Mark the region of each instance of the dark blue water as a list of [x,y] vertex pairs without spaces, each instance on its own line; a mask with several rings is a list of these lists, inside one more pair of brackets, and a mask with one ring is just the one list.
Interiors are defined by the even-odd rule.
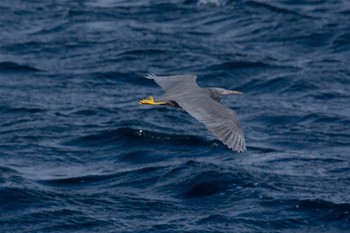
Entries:
[[[349,0],[279,1],[238,0],[209,4],[205,1],[177,0],[168,1],[88,0],[70,1],[2,0],[0,6],[0,232],[272,232],[345,232],[350,230],[350,5]],[[150,95],[160,96],[164,93],[153,81],[142,77],[148,73],[163,75],[196,73],[201,86],[217,86],[244,92],[243,96],[231,96],[223,99],[223,104],[237,111],[246,136],[248,152],[239,154],[229,150],[211,135],[207,129],[181,109],[161,107],[140,106],[137,101]]]

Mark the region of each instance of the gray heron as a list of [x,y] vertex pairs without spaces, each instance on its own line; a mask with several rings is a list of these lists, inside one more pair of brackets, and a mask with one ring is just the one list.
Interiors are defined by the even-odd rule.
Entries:
[[190,114],[193,117],[203,124],[222,142],[230,149],[239,152],[244,152],[246,149],[244,134],[235,111],[232,110],[220,104],[221,97],[225,95],[238,94],[242,94],[241,92],[228,90],[221,88],[211,87],[213,88],[201,88],[196,84],[197,75],[191,75],[158,76],[153,74],[150,74],[145,77],[154,80],[165,92],[165,96],[156,101],[151,95],[148,99],[143,99],[139,101],[140,104],[157,105],[165,105],[175,107],[180,107]]

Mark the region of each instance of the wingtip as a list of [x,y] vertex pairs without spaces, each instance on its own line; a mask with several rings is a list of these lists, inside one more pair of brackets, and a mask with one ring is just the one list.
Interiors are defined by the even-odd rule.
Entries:
[[237,152],[238,153],[243,153],[247,151],[247,149],[245,148],[240,148],[238,149],[232,148],[232,150]]
[[[246,152],[247,148],[246,150],[246,146],[244,138],[243,139],[240,143],[240,144],[235,145],[237,146],[230,147],[228,148],[238,153],[239,153],[243,152],[242,153]],[[227,144],[226,145],[227,147]]]
[[237,152],[238,153],[243,153],[247,151],[245,144],[243,147],[237,147],[237,146],[235,147],[231,147],[226,144],[228,143],[223,142],[224,144],[225,145],[230,149],[233,151]]
[[146,75],[145,78],[149,79],[153,79],[157,78],[157,75],[153,74],[154,73],[150,73]]

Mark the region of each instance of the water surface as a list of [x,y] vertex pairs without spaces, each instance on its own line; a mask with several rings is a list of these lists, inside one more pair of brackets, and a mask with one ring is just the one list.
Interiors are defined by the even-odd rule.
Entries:
[[[325,1],[252,1],[244,0],[226,1],[210,4],[205,1],[119,1],[115,0],[47,1],[2,0],[0,6],[0,224],[2,232],[346,232],[350,226],[350,107],[350,70],[349,66],[350,48],[350,5],[347,0]],[[197,74],[200,86],[217,86],[244,92],[242,96],[225,97],[221,102],[238,113],[246,137],[247,153],[236,153],[229,150],[211,135],[205,127],[180,109],[161,107],[140,106],[137,101],[150,95],[161,96],[163,91],[152,81],[143,78],[148,72],[161,75],[180,74]]]

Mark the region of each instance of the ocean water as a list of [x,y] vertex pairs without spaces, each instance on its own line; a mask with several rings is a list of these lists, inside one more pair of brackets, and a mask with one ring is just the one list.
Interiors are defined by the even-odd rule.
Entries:
[[[75,1],[1,0],[0,8],[0,230],[7,233],[34,232],[347,232],[350,228],[350,3],[346,0],[275,1],[247,0],[217,1],[171,0],[83,0]],[[244,92],[244,95],[224,97],[222,103],[237,112],[246,136],[247,152],[239,154],[229,150],[202,125],[181,109],[138,105],[138,100],[153,95],[158,98],[164,93],[153,81],[143,78],[148,72],[160,75],[197,74],[200,86],[215,86]]]

